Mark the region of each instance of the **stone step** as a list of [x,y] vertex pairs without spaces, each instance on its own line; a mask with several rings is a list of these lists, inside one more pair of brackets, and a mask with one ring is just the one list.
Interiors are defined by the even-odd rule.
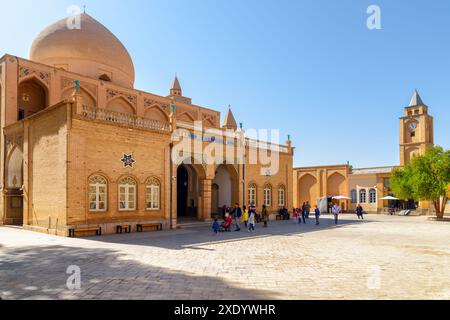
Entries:
[[189,222],[177,224],[176,228],[179,229],[192,228],[203,227],[207,227],[211,225],[212,223],[212,221],[198,221],[196,222]]

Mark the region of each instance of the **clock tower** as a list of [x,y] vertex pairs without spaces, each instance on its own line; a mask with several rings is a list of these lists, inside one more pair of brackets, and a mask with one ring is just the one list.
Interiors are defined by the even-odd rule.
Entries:
[[410,103],[406,108],[404,116],[400,118],[400,165],[405,166],[415,156],[424,154],[428,147],[435,145],[434,144],[433,118],[428,113],[428,106],[424,104],[416,89]]

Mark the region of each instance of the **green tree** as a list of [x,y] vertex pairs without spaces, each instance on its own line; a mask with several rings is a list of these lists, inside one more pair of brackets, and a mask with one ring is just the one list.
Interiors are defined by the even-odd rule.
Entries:
[[429,149],[424,155],[413,158],[405,167],[394,170],[392,177],[392,189],[397,197],[405,199],[411,199],[425,201],[432,201],[438,218],[442,218],[444,214],[446,204],[449,197],[450,173],[450,150],[445,150],[441,147],[437,146]]

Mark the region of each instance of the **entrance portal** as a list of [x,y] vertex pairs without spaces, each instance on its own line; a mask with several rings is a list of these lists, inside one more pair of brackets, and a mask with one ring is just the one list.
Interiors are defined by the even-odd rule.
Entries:
[[178,218],[190,218],[194,219],[198,218],[199,194],[199,176],[196,169],[193,165],[187,164],[181,164],[177,170],[177,214]]

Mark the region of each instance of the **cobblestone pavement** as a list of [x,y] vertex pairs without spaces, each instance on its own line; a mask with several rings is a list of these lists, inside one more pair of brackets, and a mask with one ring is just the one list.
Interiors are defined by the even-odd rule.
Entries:
[[[81,239],[63,238],[5,227],[0,227],[0,294],[3,299],[249,299],[450,299],[450,223],[428,221],[426,217],[368,216],[365,222],[359,222],[354,216],[346,215],[340,226],[335,227],[329,217],[323,217],[321,227],[316,227],[311,219],[306,226],[297,224],[292,221],[271,222],[266,230],[258,226],[255,233],[235,232],[213,236],[207,227],[154,233],[111,235]],[[66,283],[69,276],[66,272],[69,265],[79,266],[81,270],[81,290],[68,290]]]

